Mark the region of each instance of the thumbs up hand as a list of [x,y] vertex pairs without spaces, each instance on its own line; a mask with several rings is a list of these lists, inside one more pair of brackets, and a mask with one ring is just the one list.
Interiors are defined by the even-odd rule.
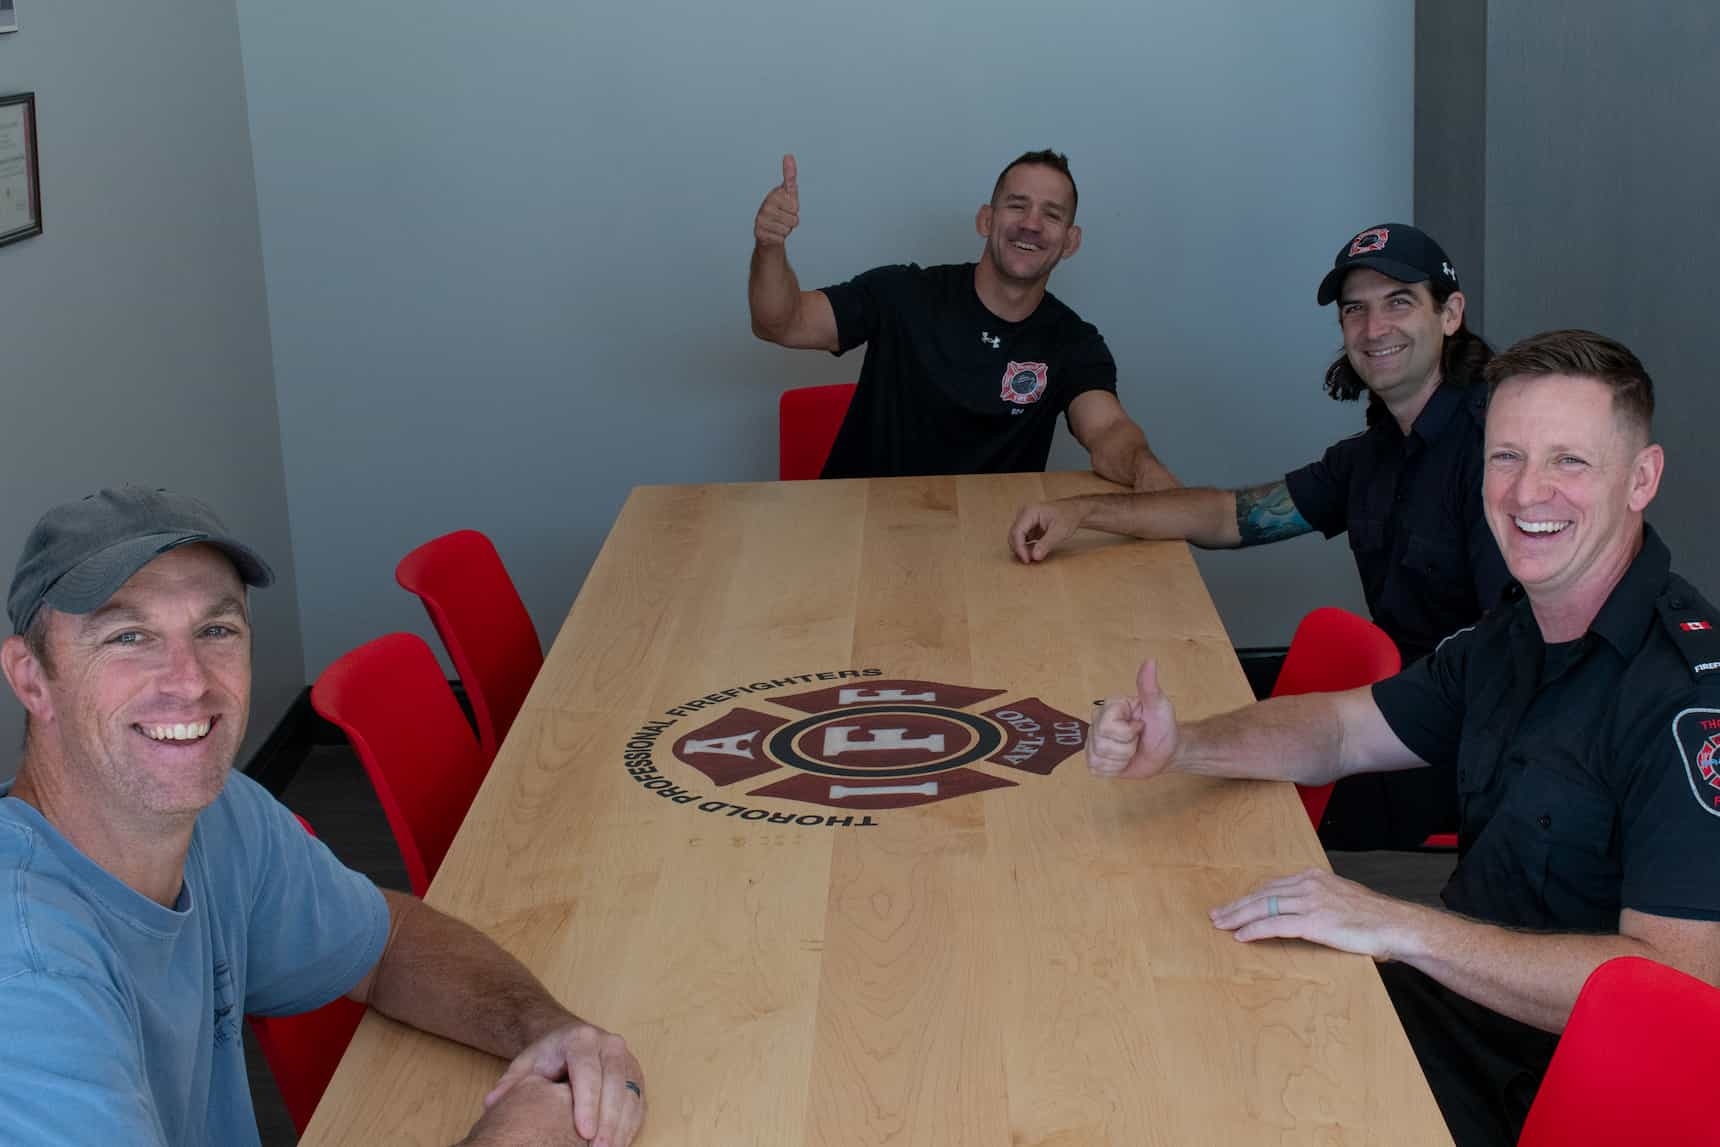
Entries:
[[1148,660],[1138,670],[1136,697],[1109,700],[1100,709],[1089,730],[1087,753],[1089,770],[1097,776],[1117,778],[1149,778],[1160,774],[1169,767],[1177,749],[1178,733],[1173,707],[1158,685],[1156,661]]
[[767,194],[755,218],[755,243],[759,246],[781,246],[798,224],[798,200],[797,165],[793,155],[784,155],[782,166],[782,182]]

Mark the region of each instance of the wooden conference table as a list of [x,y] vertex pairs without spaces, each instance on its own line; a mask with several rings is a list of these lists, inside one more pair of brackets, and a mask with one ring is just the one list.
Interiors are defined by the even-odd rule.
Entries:
[[[1241,944],[1210,926],[1206,911],[1266,879],[1325,861],[1291,786],[1171,777],[1144,784],[1092,779],[1078,746],[1095,699],[1129,690],[1139,661],[1153,655],[1181,716],[1195,717],[1245,704],[1252,696],[1186,546],[1086,536],[1040,567],[1019,566],[1006,551],[1005,530],[1022,502],[1108,487],[1089,474],[636,488],[605,545],[427,898],[496,936],[581,1015],[625,1035],[644,1066],[650,1113],[642,1145],[844,1145],[1451,1144],[1371,962],[1300,943]],[[452,1144],[469,1131],[500,1062],[372,1016],[361,1027],[304,1140],[305,1144]]]

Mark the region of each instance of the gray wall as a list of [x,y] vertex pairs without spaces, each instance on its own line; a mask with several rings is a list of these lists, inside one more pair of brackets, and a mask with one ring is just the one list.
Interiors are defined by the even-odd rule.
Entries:
[[[1586,326],[1622,340],[1640,355],[1657,383],[1657,430],[1669,457],[1660,495],[1648,515],[1671,544],[1679,570],[1711,595],[1720,592],[1720,579],[1709,573],[1720,559],[1720,543],[1710,527],[1712,428],[1720,419],[1713,364],[1720,361],[1720,325],[1714,321],[1714,278],[1720,263],[1720,236],[1713,224],[1720,165],[1713,146],[1720,117],[1720,10],[1706,0],[1665,0],[1619,5],[1602,0],[1422,0],[1418,20],[1443,20],[1454,54],[1433,62],[1448,74],[1474,75],[1485,61],[1484,135],[1463,145],[1485,155],[1484,269],[1488,336],[1499,347],[1540,330]],[[1452,217],[1471,211],[1469,193],[1447,182],[1442,200],[1423,200],[1443,192],[1418,169],[1434,160],[1418,153],[1417,210]],[[1484,12],[1485,49],[1474,44],[1475,9]]]
[[[546,638],[555,632],[628,489],[637,483],[757,480],[775,475],[775,397],[788,386],[852,379],[860,361],[770,348],[749,336],[744,289],[752,216],[788,150],[799,155],[803,218],[789,253],[809,287],[883,262],[971,260],[980,250],[971,220],[1003,162],[1025,148],[1054,144],[1074,158],[1087,244],[1052,286],[1105,332],[1122,367],[1122,399],[1185,480],[1235,485],[1273,478],[1361,426],[1360,409],[1327,402],[1318,383],[1339,342],[1333,315],[1313,304],[1314,287],[1339,243],[1361,225],[1410,213],[1413,19],[1410,6],[1331,0],[1294,5],[1073,2],[1065,5],[889,0],[865,8],[766,0],[736,8],[650,2],[595,6],[531,0],[474,11],[469,4],[238,0],[308,670],[387,628],[427,629],[417,605],[391,583],[392,564],[413,544],[447,529],[475,525],[494,536]],[[1345,543],[1304,539],[1265,551],[1207,556],[1202,565],[1239,643],[1284,642],[1301,611],[1325,600],[1361,604]],[[1065,442],[1053,463],[1086,464]]]
[[1414,178],[1415,222],[1438,240],[1456,266],[1466,300],[1466,318],[1470,328],[1485,335],[1485,277],[1487,62],[1487,0],[1417,0],[1415,7],[1415,163]]
[[[7,582],[24,536],[45,507],[128,479],[201,494],[271,560],[282,582],[253,598],[257,638],[251,744],[272,727],[305,681],[290,543],[236,17],[233,4],[159,0],[148,5],[41,2],[20,5],[20,32],[0,38],[0,92],[32,90],[37,94],[44,234],[0,249],[0,564]],[[11,776],[24,713],[8,689],[0,703],[0,776]]]

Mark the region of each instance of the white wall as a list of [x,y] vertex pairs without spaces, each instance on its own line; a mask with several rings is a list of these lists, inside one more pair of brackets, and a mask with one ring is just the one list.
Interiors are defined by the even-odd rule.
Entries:
[[[0,249],[0,578],[8,583],[23,539],[45,508],[127,480],[201,495],[271,562],[281,581],[252,597],[257,636],[250,746],[271,729],[305,681],[285,495],[236,14],[233,4],[161,0],[145,5],[36,0],[18,5],[19,32],[0,37],[0,93],[36,92],[44,234]],[[0,778],[13,774],[24,713],[9,690],[0,689]]]
[[[1333,314],[1314,305],[1314,287],[1341,241],[1362,225],[1411,213],[1413,8],[1354,0],[1262,3],[941,2],[570,5],[550,0],[502,4],[238,0],[285,452],[309,672],[376,632],[425,626],[417,607],[390,579],[397,557],[431,534],[470,524],[494,536],[546,638],[554,633],[627,490],[636,483],[746,480],[774,476],[775,396],[788,386],[853,378],[860,360],[783,351],[750,338],[744,288],[752,215],[789,149],[800,157],[802,221],[789,253],[808,287],[890,261],[950,262],[978,255],[971,217],[1004,162],[1026,148],[1055,145],[1073,158],[1088,242],[1052,288],[1105,332],[1122,369],[1122,399],[1185,480],[1236,485],[1271,479],[1361,426],[1361,410],[1325,400],[1319,378],[1339,345]],[[1306,607],[1361,600],[1345,543],[1305,539],[1264,551],[1206,556],[1202,566],[1238,643],[1283,642]],[[1053,463],[1084,464],[1065,441]]]

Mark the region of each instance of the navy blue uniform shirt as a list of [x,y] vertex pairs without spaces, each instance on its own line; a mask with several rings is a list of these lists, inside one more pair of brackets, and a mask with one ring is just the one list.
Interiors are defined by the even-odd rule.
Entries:
[[1367,430],[1333,445],[1319,461],[1286,475],[1288,492],[1302,518],[1329,538],[1347,531],[1371,617],[1398,645],[1406,664],[1430,652],[1442,638],[1473,622],[1496,601],[1510,578],[1482,514],[1481,491],[1485,388],[1438,386],[1406,436],[1383,409]]
[[1616,932],[1622,907],[1665,917],[1720,920],[1720,628],[1720,617],[1690,584],[1671,572],[1669,551],[1652,528],[1646,528],[1642,548],[1582,639],[1548,646],[1520,589],[1475,626],[1443,643],[1432,655],[1373,688],[1373,696],[1391,729],[1408,748],[1430,764],[1455,763],[1460,803],[1460,862],[1441,896],[1449,908],[1475,918],[1510,926],[1569,932]]

